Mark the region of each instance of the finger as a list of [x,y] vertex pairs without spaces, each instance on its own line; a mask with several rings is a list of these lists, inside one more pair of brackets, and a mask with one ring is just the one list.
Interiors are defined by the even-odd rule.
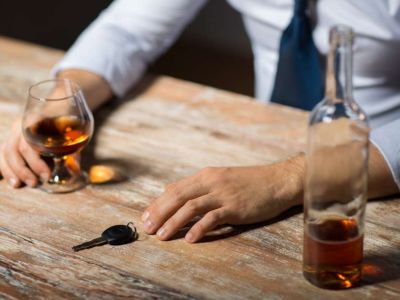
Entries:
[[11,169],[8,165],[7,162],[4,157],[3,152],[2,152],[0,156],[0,170],[4,178],[9,184],[11,186],[15,188],[19,187],[21,184],[20,180],[18,178]]
[[8,165],[19,180],[25,182],[28,186],[33,187],[37,185],[37,179],[35,175],[26,165],[24,160],[21,156],[16,145],[11,144],[5,147],[4,156],[7,157],[7,163]]
[[20,153],[21,153],[23,158],[29,166],[32,171],[36,174],[38,174],[43,181],[45,181],[49,178],[50,174],[50,170],[48,166],[40,157],[39,153],[34,150],[25,140],[21,140],[19,148]]
[[201,219],[195,224],[193,226],[185,236],[185,240],[191,243],[197,242],[199,240],[208,232],[212,230],[219,225],[224,224],[227,222],[229,215],[229,211],[225,208],[220,208],[209,212]]
[[199,181],[186,179],[180,182],[170,185],[165,189],[167,190],[147,208],[142,217],[145,231],[149,234],[154,234],[167,219],[168,219],[189,200],[197,198],[207,193],[207,189]]
[[214,209],[219,208],[220,204],[216,200],[211,194],[208,194],[192,200],[187,201],[176,213],[167,220],[157,232],[157,236],[162,240],[167,240],[173,236],[176,232],[190,222],[194,217],[202,215]]

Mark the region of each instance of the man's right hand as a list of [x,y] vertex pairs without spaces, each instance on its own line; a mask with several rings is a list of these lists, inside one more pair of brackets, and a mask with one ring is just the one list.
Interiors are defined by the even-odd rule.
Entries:
[[[20,187],[23,183],[31,187],[37,186],[39,182],[39,178],[43,181],[47,180],[50,176],[50,170],[46,163],[41,159],[39,155],[25,140],[22,134],[21,120],[16,120],[13,125],[11,132],[0,148],[0,173],[9,183],[13,187]],[[67,78],[72,80],[77,83],[82,89],[88,103],[89,107],[93,110],[112,97],[112,91],[110,86],[103,78],[98,75],[88,71],[75,69],[68,69],[60,72],[57,76],[59,78]]]
[[11,132],[0,148],[0,171],[2,175],[12,187],[16,188],[21,186],[23,183],[31,187],[37,186],[39,182],[39,178],[44,181],[50,177],[50,170],[46,163],[41,159],[39,155],[25,140],[22,134],[21,124],[21,120],[18,120],[13,123]]

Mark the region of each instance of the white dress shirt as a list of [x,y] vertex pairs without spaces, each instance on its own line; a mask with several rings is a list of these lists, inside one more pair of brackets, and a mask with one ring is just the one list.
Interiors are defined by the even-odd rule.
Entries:
[[[356,34],[354,53],[354,97],[368,115],[372,131],[371,138],[388,162],[396,182],[400,188],[400,24],[400,0],[318,0],[317,9],[317,23],[313,34],[315,43],[321,53],[326,54],[328,49],[328,36],[329,28],[338,23],[351,26]],[[107,80],[116,95],[122,96],[137,82],[148,66],[174,42],[184,27],[194,16],[207,0],[115,0],[83,33],[67,53],[63,60],[55,67],[54,72],[68,68],[79,68],[99,74]],[[272,91],[276,70],[279,42],[282,32],[288,24],[293,13],[293,0],[226,0],[241,13],[252,44],[256,77],[255,91],[256,97],[261,102],[268,102]]]

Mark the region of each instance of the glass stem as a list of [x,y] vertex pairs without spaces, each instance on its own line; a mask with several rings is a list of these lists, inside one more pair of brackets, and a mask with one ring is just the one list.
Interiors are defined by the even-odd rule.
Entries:
[[72,177],[72,175],[65,163],[65,157],[53,157],[54,165],[52,172],[50,180],[49,178],[49,183],[54,184],[63,184],[67,181]]

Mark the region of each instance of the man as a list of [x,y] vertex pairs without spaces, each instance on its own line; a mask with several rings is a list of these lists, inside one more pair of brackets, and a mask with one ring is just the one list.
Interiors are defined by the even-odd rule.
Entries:
[[[313,36],[318,50],[322,55],[327,53],[328,30],[333,24],[342,23],[353,27],[358,36],[355,51],[355,97],[368,115],[373,129],[369,165],[369,197],[379,197],[396,193],[400,182],[398,156],[400,149],[400,138],[396,133],[400,126],[400,68],[391,67],[399,65],[400,37],[400,3],[396,0],[377,1],[373,0],[319,0],[316,6],[317,21]],[[204,4],[205,0],[117,0],[85,31],[55,69],[56,76],[77,81],[84,90],[91,108],[95,109],[113,95],[123,96],[130,87],[136,83],[151,62],[173,43],[183,28]],[[188,242],[195,242],[202,238],[206,232],[223,223],[238,224],[252,223],[272,218],[294,205],[302,203],[304,168],[304,157],[300,155],[282,162],[268,166],[233,168],[207,168],[192,176],[168,186],[163,194],[150,205],[142,215],[145,231],[150,234],[156,233],[161,240],[167,240],[195,216],[203,216],[190,230],[185,237]],[[294,8],[292,0],[228,0],[232,5],[243,14],[244,22],[250,37],[255,58],[256,84],[256,98],[267,103],[274,93],[275,76],[277,72],[279,43],[283,31],[292,19]],[[13,187],[17,187],[24,183],[32,187],[37,185],[39,177],[46,179],[49,175],[48,167],[22,138],[18,120],[8,140],[2,147],[0,162],[0,171]],[[306,0],[296,0],[295,14],[304,14],[301,8]]]

